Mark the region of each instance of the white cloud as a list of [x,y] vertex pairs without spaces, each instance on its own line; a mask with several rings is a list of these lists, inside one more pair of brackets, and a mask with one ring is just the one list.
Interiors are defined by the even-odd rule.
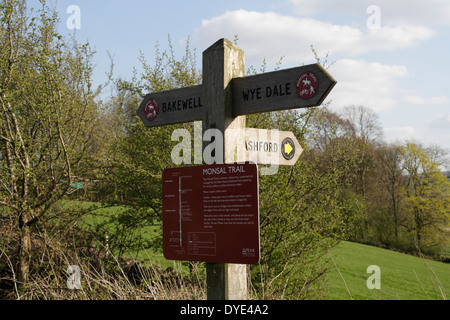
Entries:
[[426,98],[418,95],[407,95],[403,98],[405,102],[412,104],[425,106],[434,105],[441,105],[446,103],[450,100],[447,97],[442,95],[437,97]]
[[330,71],[338,83],[329,96],[333,101],[332,105],[336,108],[342,107],[348,105],[362,105],[377,111],[388,109],[398,104],[399,94],[402,90],[399,84],[398,79],[409,75],[406,67],[398,65],[389,65],[361,60],[342,59],[338,61],[331,67]]
[[413,139],[417,137],[417,133],[415,129],[414,128],[409,126],[405,126],[405,127],[384,128],[384,136],[388,142],[392,142],[409,140]]
[[450,130],[450,113],[447,114],[442,116],[436,119],[432,120],[428,122],[428,126],[434,129],[439,129]]
[[341,54],[351,57],[374,51],[387,51],[414,46],[418,42],[429,38],[433,35],[433,31],[424,27],[409,25],[394,27],[385,26],[375,30],[361,30],[355,27],[330,23],[309,18],[302,18],[282,15],[271,12],[262,13],[253,11],[239,10],[227,12],[211,19],[202,21],[202,26],[196,30],[195,37],[203,48],[223,37],[233,39],[235,35],[239,36],[239,46],[244,49],[247,58],[254,62],[267,58],[269,63],[273,63],[281,57],[285,58],[285,63],[300,63],[311,61],[313,56],[310,48],[311,44],[320,52],[329,52],[334,55]]
[[[205,48],[220,38],[234,39],[235,34],[239,36],[238,44],[245,52],[247,66],[252,65],[256,66],[266,57],[269,66],[274,64],[280,57],[284,56],[283,67],[287,67],[315,62],[309,45],[314,46],[322,57],[327,51],[333,56],[343,56],[347,59],[339,59],[328,71],[339,82],[327,98],[332,100],[331,108],[338,109],[347,105],[362,105],[378,112],[406,104],[413,105],[425,100],[439,104],[446,97],[423,98],[402,87],[401,79],[409,75],[408,70],[404,65],[370,62],[357,58],[364,54],[379,51],[388,51],[412,47],[433,36],[434,32],[429,28],[412,23],[395,26],[384,24],[378,29],[368,30],[364,22],[363,27],[352,24],[347,25],[303,16],[287,16],[272,12],[238,11],[228,11],[219,16],[203,21],[201,27],[196,30],[194,38],[201,48]],[[410,139],[418,133],[408,122],[385,130],[385,137],[390,140]],[[334,2],[328,1],[333,4],[329,10],[322,0],[317,0],[322,11],[332,10]],[[355,5],[355,1],[335,1],[346,6]],[[316,8],[313,0],[310,10],[313,13]]]
[[336,14],[347,16],[351,16],[358,21],[366,21],[372,13],[367,13],[367,8],[371,5],[376,5],[380,8],[381,25],[399,26],[404,24],[409,25],[419,25],[423,26],[440,25],[448,25],[450,22],[450,1],[446,0],[379,0],[375,1],[371,0],[332,0],[290,0],[296,14],[303,16],[312,16],[332,12]]

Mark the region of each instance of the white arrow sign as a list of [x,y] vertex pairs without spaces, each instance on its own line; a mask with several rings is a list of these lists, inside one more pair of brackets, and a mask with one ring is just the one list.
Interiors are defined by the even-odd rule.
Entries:
[[235,142],[236,149],[229,151],[237,155],[236,159],[245,159],[245,161],[252,161],[258,164],[269,165],[274,165],[291,166],[296,163],[303,150],[297,139],[292,132],[274,130],[247,128],[242,129],[228,129],[226,139]]

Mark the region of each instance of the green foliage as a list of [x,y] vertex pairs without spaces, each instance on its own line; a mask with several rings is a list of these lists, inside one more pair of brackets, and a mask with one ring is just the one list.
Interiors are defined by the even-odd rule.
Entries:
[[359,215],[360,219],[356,221],[356,227],[352,239],[357,241],[400,250],[413,253],[426,253],[438,258],[449,242],[449,238],[445,228],[449,220],[449,208],[450,194],[449,181],[441,172],[439,168],[440,164],[437,160],[445,160],[446,152],[438,147],[424,147],[418,143],[408,142],[390,145],[384,143],[381,139],[381,135],[372,129],[378,126],[370,111],[360,108],[353,108],[344,113],[342,121],[350,120],[350,132],[356,132],[349,135],[352,145],[349,149],[356,153],[355,162],[357,168],[353,180],[352,185],[347,192],[356,196],[353,201],[360,201],[364,202],[365,212]]
[[[101,201],[126,207],[126,211],[121,211],[106,223],[114,227],[114,238],[123,240],[117,248],[121,253],[126,247],[126,241],[137,230],[161,224],[162,215],[161,204],[161,176],[164,169],[174,166],[171,160],[171,151],[177,142],[170,139],[175,128],[186,128],[192,132],[192,125],[188,124],[151,128],[146,128],[136,114],[136,110],[143,97],[150,92],[155,92],[199,84],[201,80],[201,73],[197,70],[195,54],[190,48],[187,42],[185,55],[180,59],[176,58],[172,44],[169,37],[169,51],[160,52],[159,45],[155,46],[155,64],[149,64],[142,53],[140,57],[143,73],[139,75],[135,70],[133,79],[129,81],[118,79],[114,80],[115,92],[108,103],[109,116],[104,120],[108,121],[108,138],[100,153],[96,156],[96,165],[99,169],[97,176],[99,182],[96,187]],[[151,248],[155,251],[162,251],[161,241],[162,237],[161,230],[150,241],[138,241],[142,249]]]
[[1,45],[0,60],[1,69],[0,78],[1,119],[0,126],[0,150],[1,158],[0,167],[2,171],[0,188],[1,200],[15,210],[23,210],[23,206],[40,211],[42,207],[47,208],[64,195],[68,189],[66,181],[72,182],[77,166],[88,150],[86,142],[89,138],[95,109],[90,79],[92,70],[91,63],[92,53],[87,45],[69,44],[55,31],[57,19],[44,4],[38,16],[27,16],[24,1],[9,1],[1,12],[2,32],[5,36]]
[[95,94],[91,89],[92,65],[91,61],[93,53],[88,44],[80,45],[74,41],[68,41],[56,32],[58,20],[56,14],[42,0],[40,9],[35,12],[27,10],[25,0],[4,1],[0,7],[0,179],[0,204],[10,208],[9,213],[17,219],[20,239],[19,279],[24,286],[27,281],[31,252],[31,227],[46,215],[54,204],[67,194],[71,184],[83,165],[82,161],[90,151],[91,132],[95,124],[96,113]]
[[425,250],[444,244],[445,232],[442,228],[450,218],[450,180],[444,176],[438,168],[438,164],[432,160],[425,150],[421,149],[417,144],[411,143],[407,143],[406,145],[399,148],[402,159],[402,166],[407,176],[406,183],[402,189],[404,196],[404,208],[409,214],[404,217],[403,224],[406,228],[408,232],[412,234],[417,245],[420,249]]
[[348,237],[352,229],[355,212],[352,208],[354,204],[344,199],[342,195],[349,182],[354,166],[351,152],[346,152],[347,142],[343,139],[336,144],[327,148],[330,153],[323,153],[316,149],[308,147],[305,137],[312,136],[317,129],[315,120],[322,115],[320,109],[310,109],[304,112],[290,111],[274,113],[264,117],[256,115],[249,117],[249,122],[265,127],[291,131],[298,137],[305,150],[295,166],[279,168],[277,175],[260,177],[261,251],[261,261],[259,265],[252,268],[252,281],[259,297],[293,299],[320,297],[323,292],[320,289],[330,265],[322,257],[341,240]]

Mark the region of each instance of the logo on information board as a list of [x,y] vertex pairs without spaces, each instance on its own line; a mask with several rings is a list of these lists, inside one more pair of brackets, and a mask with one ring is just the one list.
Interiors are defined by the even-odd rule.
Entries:
[[155,120],[158,115],[159,111],[159,108],[157,103],[156,100],[152,99],[150,99],[147,103],[144,108],[145,116],[147,120],[151,121]]
[[290,137],[286,138],[282,141],[281,150],[283,156],[286,160],[290,160],[294,157],[295,153],[295,146],[294,142]]
[[255,257],[256,254],[256,250],[253,248],[243,248],[242,251],[242,255],[248,257]]
[[297,89],[297,93],[301,98],[308,99],[313,97],[316,93],[319,85],[317,76],[314,73],[310,72],[306,72],[301,75],[297,81],[296,87]]

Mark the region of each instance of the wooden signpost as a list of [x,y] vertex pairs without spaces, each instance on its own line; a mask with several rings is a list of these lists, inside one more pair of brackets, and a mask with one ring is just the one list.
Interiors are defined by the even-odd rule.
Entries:
[[[139,116],[147,127],[152,127],[202,120],[203,133],[209,129],[218,129],[223,134],[224,140],[223,146],[224,163],[244,162],[251,152],[258,147],[258,153],[272,153],[275,146],[268,143],[277,144],[278,165],[293,165],[301,152],[301,148],[294,136],[289,133],[280,133],[278,139],[264,141],[259,138],[269,133],[245,128],[245,115],[255,113],[317,106],[321,104],[337,82],[319,65],[314,64],[252,76],[245,77],[244,52],[228,40],[221,39],[203,52],[203,84],[195,86],[149,94],[144,98],[137,111]],[[243,264],[217,262],[207,264],[207,298],[211,300],[242,300],[247,298],[248,286],[247,265]],[[247,150],[232,152],[236,150],[236,136],[233,132],[247,130],[248,135],[257,136],[256,140],[244,142],[244,146]]]

